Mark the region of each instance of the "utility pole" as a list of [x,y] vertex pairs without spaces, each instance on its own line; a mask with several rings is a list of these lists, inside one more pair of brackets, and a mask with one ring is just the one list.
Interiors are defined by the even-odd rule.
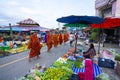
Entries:
[[10,31],[10,36],[12,39],[12,28],[11,23],[9,23]]

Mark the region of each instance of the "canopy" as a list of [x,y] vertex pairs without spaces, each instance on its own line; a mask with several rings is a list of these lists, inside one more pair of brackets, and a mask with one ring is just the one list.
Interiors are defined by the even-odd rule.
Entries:
[[94,28],[114,28],[120,26],[120,18],[105,18],[105,21],[103,23],[99,24],[91,24],[91,27]]
[[96,16],[78,16],[70,15],[72,16],[61,17],[63,18],[58,18],[57,21],[63,23],[76,23],[89,24],[96,24],[104,22],[104,19]]
[[79,27],[83,28],[84,27],[88,27],[90,25],[86,24],[76,23],[67,23],[69,24],[65,24],[62,26],[71,27]]

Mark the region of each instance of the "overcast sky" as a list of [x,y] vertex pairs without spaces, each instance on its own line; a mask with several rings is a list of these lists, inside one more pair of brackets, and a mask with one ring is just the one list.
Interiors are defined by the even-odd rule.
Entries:
[[57,28],[58,26],[58,21],[57,23],[56,19],[62,17],[62,16],[77,15],[88,15],[92,16],[95,15],[95,0],[0,0],[0,26],[6,25],[7,27],[10,22],[13,25],[20,21],[30,18],[39,23],[40,25],[40,26],[48,28]]

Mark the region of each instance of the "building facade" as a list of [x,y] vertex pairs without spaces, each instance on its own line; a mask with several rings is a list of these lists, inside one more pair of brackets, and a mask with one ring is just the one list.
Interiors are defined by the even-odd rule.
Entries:
[[95,3],[95,5],[96,15],[104,18],[107,17],[120,17],[120,0],[96,0]]
[[[115,17],[120,18],[120,0],[96,0],[95,3],[95,10],[96,14],[95,12],[96,16],[98,16],[103,18],[110,17]],[[105,30],[104,28],[104,32],[106,32],[108,36],[108,38],[112,38],[112,40],[114,36],[114,38],[113,42],[119,43],[118,42],[118,41],[120,37],[120,27],[112,29],[109,29]]]

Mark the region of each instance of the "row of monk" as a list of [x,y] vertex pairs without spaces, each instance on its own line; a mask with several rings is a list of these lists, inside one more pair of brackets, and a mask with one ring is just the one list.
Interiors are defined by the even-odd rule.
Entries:
[[[45,36],[45,40],[48,50],[47,48],[48,53],[53,46],[56,47],[57,47],[59,43],[61,45],[63,42],[65,44],[68,40],[69,42],[69,34],[66,32],[62,33],[58,33],[54,32],[56,33],[52,33],[49,31],[47,31]],[[30,61],[32,60],[30,59],[37,56],[37,58],[39,58],[41,47],[42,49],[42,44],[40,42],[38,37],[37,36],[37,32],[32,32],[34,33],[30,35],[30,39],[28,43],[28,48],[30,49],[29,60]]]

